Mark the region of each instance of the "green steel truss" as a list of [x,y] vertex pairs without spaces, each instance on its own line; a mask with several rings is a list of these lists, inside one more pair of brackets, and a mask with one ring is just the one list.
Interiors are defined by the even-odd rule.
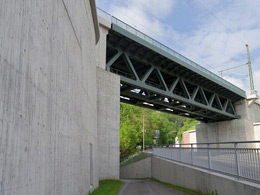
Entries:
[[174,61],[164,56],[152,49],[137,41],[139,39],[131,39],[123,34],[112,29],[108,35],[107,44],[107,61],[106,70],[120,75],[121,85],[121,102],[127,103],[160,111],[195,119],[204,122],[211,122],[235,119],[239,117],[236,112],[235,106],[234,102],[244,98],[240,95],[235,93],[189,69],[183,67],[179,61]]

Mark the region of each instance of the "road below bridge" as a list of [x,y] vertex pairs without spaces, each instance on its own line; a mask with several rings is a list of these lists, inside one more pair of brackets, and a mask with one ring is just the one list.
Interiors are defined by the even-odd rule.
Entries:
[[120,188],[119,195],[162,195],[186,195],[186,193],[178,191],[177,190],[166,186],[156,182],[148,180],[122,180],[125,184]]

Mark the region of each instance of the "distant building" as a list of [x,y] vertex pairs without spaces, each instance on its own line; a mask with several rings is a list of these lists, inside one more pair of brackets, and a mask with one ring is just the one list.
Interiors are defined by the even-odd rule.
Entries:
[[181,143],[184,144],[197,143],[196,134],[196,130],[192,130],[184,132],[182,136],[182,140]]

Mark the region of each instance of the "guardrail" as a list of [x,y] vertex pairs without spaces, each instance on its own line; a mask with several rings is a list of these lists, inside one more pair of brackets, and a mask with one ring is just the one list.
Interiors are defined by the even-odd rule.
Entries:
[[165,51],[175,57],[198,69],[199,70],[214,78],[230,87],[236,92],[240,94],[245,94],[245,91],[241,89],[219,76],[196,63],[182,55],[159,42],[147,35],[129,25],[117,18],[111,15],[103,10],[99,8],[97,8],[98,12],[98,15],[111,22],[117,25],[131,33],[137,36],[155,46]]
[[157,156],[194,166],[207,169],[213,171],[220,172],[225,174],[234,176],[238,178],[242,178],[254,181],[260,183],[260,141],[252,141],[248,142],[233,142],[211,143],[201,143],[187,144],[167,145],[163,145],[159,147],[153,147],[153,154]]

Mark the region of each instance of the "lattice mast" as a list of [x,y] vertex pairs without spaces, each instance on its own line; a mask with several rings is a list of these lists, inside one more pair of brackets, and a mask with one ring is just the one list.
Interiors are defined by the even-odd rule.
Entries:
[[246,43],[247,53],[247,58],[248,62],[245,64],[240,65],[229,68],[219,71],[219,72],[222,78],[223,76],[223,72],[237,68],[243,66],[248,66],[249,73],[249,77],[250,83],[251,94],[256,94],[257,92],[254,88],[253,76],[252,71],[251,62],[249,50],[249,47]]
[[251,61],[250,57],[249,48],[247,44],[246,43],[247,53],[247,57],[248,61],[247,63],[249,71],[249,75],[250,83],[251,94],[255,94],[257,93],[255,89],[254,88],[253,76],[252,72]]

